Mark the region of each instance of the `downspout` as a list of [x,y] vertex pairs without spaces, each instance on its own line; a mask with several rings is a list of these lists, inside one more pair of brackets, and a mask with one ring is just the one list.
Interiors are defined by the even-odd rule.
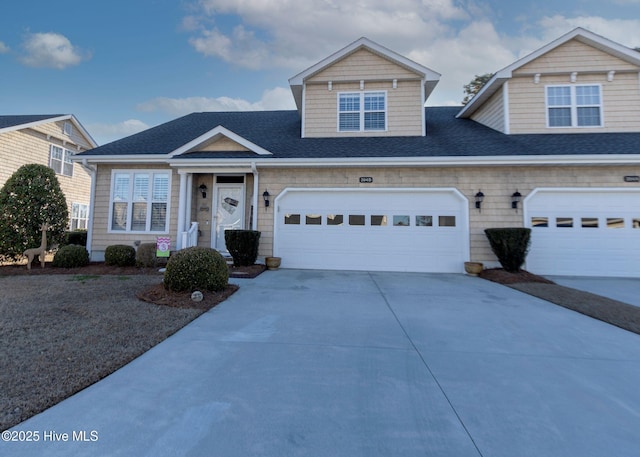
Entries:
[[251,162],[251,168],[253,176],[253,184],[252,207],[252,215],[253,227],[250,228],[253,230],[257,230],[258,222],[257,218],[258,216],[258,191],[259,187],[258,178],[258,173],[257,168],[255,162]]
[[92,235],[93,231],[94,209],[95,205],[96,181],[97,168],[88,165],[86,157],[84,158],[80,164],[90,173],[91,179],[90,198],[89,221],[87,231],[87,237],[86,246],[89,253],[90,259],[92,254]]

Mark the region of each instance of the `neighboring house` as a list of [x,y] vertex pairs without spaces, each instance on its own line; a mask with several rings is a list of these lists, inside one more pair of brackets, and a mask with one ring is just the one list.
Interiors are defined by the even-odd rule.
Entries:
[[640,54],[583,29],[577,29],[498,72],[465,107],[423,107],[441,75],[363,37],[289,80],[298,111],[195,113],[75,156],[96,171],[90,243],[92,259],[102,260],[106,246],[119,243],[153,242],[157,236],[170,236],[173,250],[196,244],[225,251],[224,230],[250,227],[261,231],[260,256],[281,256],[283,268],[463,272],[463,261],[472,260],[498,265],[484,234],[485,227],[532,227],[532,245],[525,268],[539,274],[640,276],[640,58]]
[[67,201],[70,219],[69,224],[71,230],[88,228],[91,182],[91,176],[87,170],[71,160],[72,156],[96,147],[96,143],[73,115],[59,115],[0,115],[0,159],[2,163],[0,170],[0,188],[4,185],[8,178],[22,166],[28,164],[42,164],[48,166],[54,170]]

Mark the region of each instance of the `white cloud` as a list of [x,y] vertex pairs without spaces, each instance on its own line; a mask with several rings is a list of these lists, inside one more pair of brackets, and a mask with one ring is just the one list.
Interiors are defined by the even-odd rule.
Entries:
[[544,17],[539,23],[544,32],[543,38],[545,42],[550,41],[577,27],[582,27],[602,36],[626,46],[631,47],[636,47],[640,46],[640,19],[605,19],[600,17],[586,16],[580,16],[571,18],[560,16]]
[[137,105],[138,110],[146,112],[162,112],[167,113],[173,116],[180,116],[194,112],[213,111],[251,111],[272,110],[295,109],[295,104],[293,98],[289,89],[278,87],[264,92],[260,101],[256,102],[251,102],[243,99],[224,97],[213,98],[201,97],[173,98],[159,97]]
[[72,45],[68,38],[60,34],[54,33],[34,33],[28,35],[22,45],[25,53],[20,59],[23,64],[33,67],[42,67],[60,69],[60,70],[70,66],[77,65],[82,61],[90,58],[90,54],[85,54],[78,48]]
[[4,54],[9,52],[10,48],[1,41],[0,42],[0,54]]
[[98,144],[102,145],[115,140],[121,138],[138,133],[149,128],[149,126],[140,120],[134,119],[130,119],[116,124],[97,123],[87,125],[87,129]]

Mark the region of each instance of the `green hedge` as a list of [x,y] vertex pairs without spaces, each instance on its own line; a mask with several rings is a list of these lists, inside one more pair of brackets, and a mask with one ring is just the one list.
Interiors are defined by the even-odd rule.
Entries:
[[526,258],[530,244],[530,239],[531,229],[527,228],[491,228],[485,229],[485,233],[490,243],[492,250],[498,259],[502,267],[509,272],[518,272],[523,264]]
[[225,233],[225,240],[227,249],[232,257],[235,266],[249,266],[255,264],[257,257],[261,232],[250,230],[227,230]]
[[89,264],[89,254],[87,250],[84,246],[71,244],[64,246],[57,251],[53,259],[52,267],[71,268],[81,267]]
[[105,264],[115,266],[134,266],[136,263],[136,252],[133,246],[125,245],[111,245],[106,248],[105,253]]

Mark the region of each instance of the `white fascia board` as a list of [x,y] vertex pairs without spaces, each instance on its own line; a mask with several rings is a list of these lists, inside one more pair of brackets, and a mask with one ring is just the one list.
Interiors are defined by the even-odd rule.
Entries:
[[84,153],[80,155],[72,155],[71,160],[75,162],[86,163],[106,163],[110,164],[114,163],[129,164],[150,164],[167,163],[167,155],[163,154],[159,155],[142,154],[118,155],[90,155]]
[[533,165],[537,166],[552,165],[607,165],[640,164],[640,154],[627,155],[621,154],[609,154],[607,155],[578,155],[530,156],[491,156],[429,157],[405,159],[396,157],[374,158],[316,159],[289,159],[267,160],[259,159],[254,161],[258,167],[369,167],[373,168],[382,167],[396,167],[429,166],[437,167],[448,166],[464,167],[471,166]]
[[70,115],[70,119],[74,125],[88,141],[91,145],[94,148],[98,146],[98,144],[84,127],[77,119],[74,115]]
[[32,122],[20,124],[0,129],[0,134],[12,131],[20,130],[37,126],[43,124],[71,119],[72,115],[64,115],[62,116],[52,117]]
[[179,148],[169,153],[167,157],[174,157],[180,155],[205,142],[211,139],[217,135],[222,135],[243,146],[255,153],[259,155],[272,155],[272,153],[261,147],[251,142],[220,125],[202,135]]

